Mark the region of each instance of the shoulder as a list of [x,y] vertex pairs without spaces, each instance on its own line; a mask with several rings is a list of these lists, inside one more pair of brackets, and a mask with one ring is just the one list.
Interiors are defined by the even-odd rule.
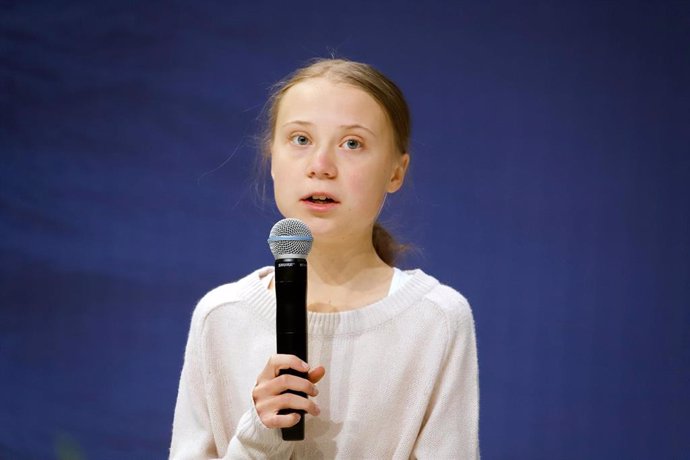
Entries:
[[451,330],[465,325],[473,328],[473,316],[470,304],[466,297],[455,289],[442,283],[432,276],[425,273],[418,269],[411,272],[415,278],[422,279],[428,287],[423,297],[427,304],[443,317]]
[[209,291],[200,299],[195,308],[192,317],[192,327],[197,327],[202,328],[207,318],[215,312],[228,306],[249,300],[257,294],[257,290],[261,288],[261,277],[269,272],[269,267],[263,267],[252,272],[240,279],[226,284],[221,285]]

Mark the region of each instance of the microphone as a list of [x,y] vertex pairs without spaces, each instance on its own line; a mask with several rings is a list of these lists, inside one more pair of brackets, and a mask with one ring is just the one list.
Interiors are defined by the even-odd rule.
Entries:
[[[274,282],[276,295],[276,334],[278,354],[292,354],[307,362],[307,312],[306,303],[307,281],[307,263],[306,258],[312,247],[313,238],[310,230],[304,222],[292,217],[278,221],[272,228],[268,240],[269,246],[275,258]],[[301,413],[300,421],[292,427],[281,429],[283,440],[295,441],[304,439],[304,410],[282,409],[278,414]],[[292,369],[280,370],[281,375],[286,373],[307,379],[307,373],[296,371]],[[305,393],[288,390],[288,392],[307,398]]]

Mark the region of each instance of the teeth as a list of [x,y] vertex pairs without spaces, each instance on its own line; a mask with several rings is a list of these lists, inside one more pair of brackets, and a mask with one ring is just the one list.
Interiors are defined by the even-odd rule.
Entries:
[[325,195],[319,195],[321,196],[313,195],[312,198],[313,200],[317,200],[324,201],[328,199]]

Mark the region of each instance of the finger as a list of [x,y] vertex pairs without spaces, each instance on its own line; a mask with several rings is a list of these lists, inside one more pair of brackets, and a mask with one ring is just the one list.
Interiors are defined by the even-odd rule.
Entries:
[[262,423],[268,428],[287,428],[293,426],[297,424],[301,418],[301,415],[298,413],[286,414],[270,414],[266,416],[261,418]]
[[283,354],[274,354],[269,359],[265,367],[260,374],[256,382],[272,379],[279,375],[280,370],[285,369],[293,369],[300,372],[307,372],[309,369],[309,365],[296,356]]
[[289,390],[301,392],[311,396],[318,396],[318,390],[315,385],[308,380],[300,377],[289,374],[283,374],[268,381],[265,381],[257,385],[254,389],[253,394],[254,400],[265,398],[277,395]]
[[314,384],[318,383],[324,376],[325,374],[325,368],[322,366],[318,366],[308,372],[308,380]]
[[320,409],[314,401],[291,393],[285,393],[280,395],[279,395],[256,402],[256,410],[260,415],[277,413],[282,409],[302,410],[314,416],[319,415]]
[[313,400],[297,395],[289,393],[285,393],[276,397],[279,411],[281,409],[288,409],[301,410],[306,412],[313,416],[318,416],[320,413],[320,408]]

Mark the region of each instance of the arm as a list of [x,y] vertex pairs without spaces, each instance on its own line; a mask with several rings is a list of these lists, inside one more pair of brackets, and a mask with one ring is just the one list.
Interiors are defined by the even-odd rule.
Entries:
[[[220,458],[219,449],[211,421],[210,410],[206,399],[205,364],[202,348],[203,325],[206,315],[197,309],[194,314],[187,344],[175,411],[170,455],[170,459],[207,459]],[[226,459],[243,458],[289,458],[293,447],[291,443],[283,442],[279,430],[266,428],[259,418],[253,404],[251,408],[243,414],[222,458]]]
[[463,302],[460,314],[453,318],[449,318],[448,328],[448,341],[445,352],[444,364],[437,378],[421,429],[412,454],[413,458],[440,458],[479,459],[478,423],[479,413],[478,369],[474,322],[468,305]]

